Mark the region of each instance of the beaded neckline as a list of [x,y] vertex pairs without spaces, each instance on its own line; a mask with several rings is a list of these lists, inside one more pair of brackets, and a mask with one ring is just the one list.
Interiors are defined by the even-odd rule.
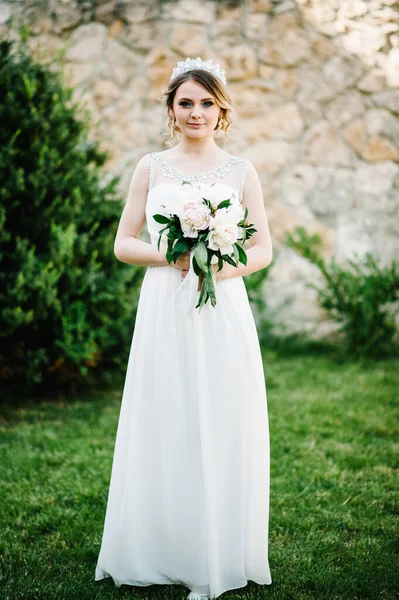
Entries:
[[242,161],[241,157],[233,156],[222,164],[212,170],[196,173],[191,175],[185,174],[174,168],[160,153],[152,153],[152,156],[158,161],[163,163],[164,167],[164,175],[167,177],[176,177],[180,179],[195,183],[199,182],[203,182],[208,178],[212,176],[217,176],[224,177],[227,173],[230,165],[238,163]]

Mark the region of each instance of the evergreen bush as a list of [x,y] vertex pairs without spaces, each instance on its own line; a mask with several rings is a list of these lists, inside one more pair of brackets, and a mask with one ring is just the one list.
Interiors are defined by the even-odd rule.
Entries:
[[380,261],[368,252],[361,258],[356,252],[354,259],[349,259],[345,265],[338,264],[334,257],[326,264],[321,255],[322,240],[318,234],[309,235],[303,227],[296,227],[293,231],[286,233],[286,244],[320,269],[326,283],[325,288],[320,288],[311,283],[306,284],[317,291],[320,304],[340,326],[345,338],[345,351],[357,357],[385,357],[395,350],[396,317],[398,313],[399,287],[399,274],[397,261],[392,261],[391,266],[381,267]]
[[99,150],[99,142],[89,141],[89,114],[71,102],[72,89],[64,86],[59,75],[46,64],[36,64],[19,43],[8,41],[0,41],[0,54],[0,306],[2,326],[0,332],[0,380],[4,385],[31,390],[49,383],[81,382],[91,374],[106,374],[125,366],[132,333],[143,268],[120,263],[113,254],[114,239],[121,212],[121,204],[117,195],[118,177],[107,178],[101,168],[108,157],[107,153]]

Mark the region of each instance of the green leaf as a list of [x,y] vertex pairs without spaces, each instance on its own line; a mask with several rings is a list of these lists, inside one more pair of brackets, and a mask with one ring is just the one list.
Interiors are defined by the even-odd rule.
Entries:
[[208,266],[207,262],[208,258],[208,251],[206,245],[202,242],[200,242],[196,244],[194,251],[194,255],[199,266],[204,272],[208,270]]
[[245,265],[247,264],[247,257],[246,253],[242,247],[238,244],[237,243],[233,245],[236,248],[238,256],[238,260]]
[[176,241],[176,242],[173,249],[174,258],[177,260],[178,257],[182,254],[191,249],[191,245],[192,243],[189,239],[185,238]]
[[230,206],[231,204],[230,199],[226,199],[228,200],[224,200],[219,203],[217,209],[226,208]]
[[166,227],[158,231],[159,236],[157,246],[159,252],[160,250],[160,245],[162,237],[163,232],[168,229],[169,226],[167,225]]
[[228,263],[235,267],[237,267],[237,265],[234,261],[229,255],[225,254],[223,255],[222,256],[223,260]]
[[195,273],[198,277],[204,272],[199,266],[195,258],[195,254],[193,257],[193,269]]
[[201,289],[199,297],[198,302],[195,308],[201,309],[209,299],[213,308],[216,304],[216,288],[215,275],[213,269],[208,270],[210,271],[205,272],[203,277]]
[[171,220],[167,217],[163,215],[159,214],[155,214],[154,216],[153,214],[153,219],[157,222],[163,224],[171,222],[169,221]]

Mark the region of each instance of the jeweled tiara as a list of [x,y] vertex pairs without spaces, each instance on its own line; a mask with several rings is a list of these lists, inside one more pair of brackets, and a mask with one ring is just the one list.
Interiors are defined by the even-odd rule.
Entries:
[[178,76],[191,70],[196,69],[202,69],[206,70],[214,75],[226,86],[226,80],[225,71],[221,68],[219,64],[213,64],[212,58],[204,61],[199,57],[192,59],[188,57],[183,61],[178,61],[177,66],[173,69],[172,74],[170,78],[170,83]]

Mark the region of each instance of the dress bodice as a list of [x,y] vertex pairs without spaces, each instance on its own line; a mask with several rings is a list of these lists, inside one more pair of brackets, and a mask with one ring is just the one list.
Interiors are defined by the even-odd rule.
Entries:
[[[194,183],[205,183],[210,184],[218,182],[231,187],[239,197],[242,203],[247,163],[246,159],[233,155],[222,164],[209,171],[193,174],[185,174],[174,168],[164,157],[162,153],[148,153],[148,164],[149,172],[148,191],[146,207],[146,214],[147,228],[152,244],[157,246],[159,236],[158,232],[165,226],[153,220],[153,215],[158,213],[165,214],[173,209],[176,198],[176,187],[180,186],[184,180]],[[166,239],[162,237],[162,242],[166,245]]]

